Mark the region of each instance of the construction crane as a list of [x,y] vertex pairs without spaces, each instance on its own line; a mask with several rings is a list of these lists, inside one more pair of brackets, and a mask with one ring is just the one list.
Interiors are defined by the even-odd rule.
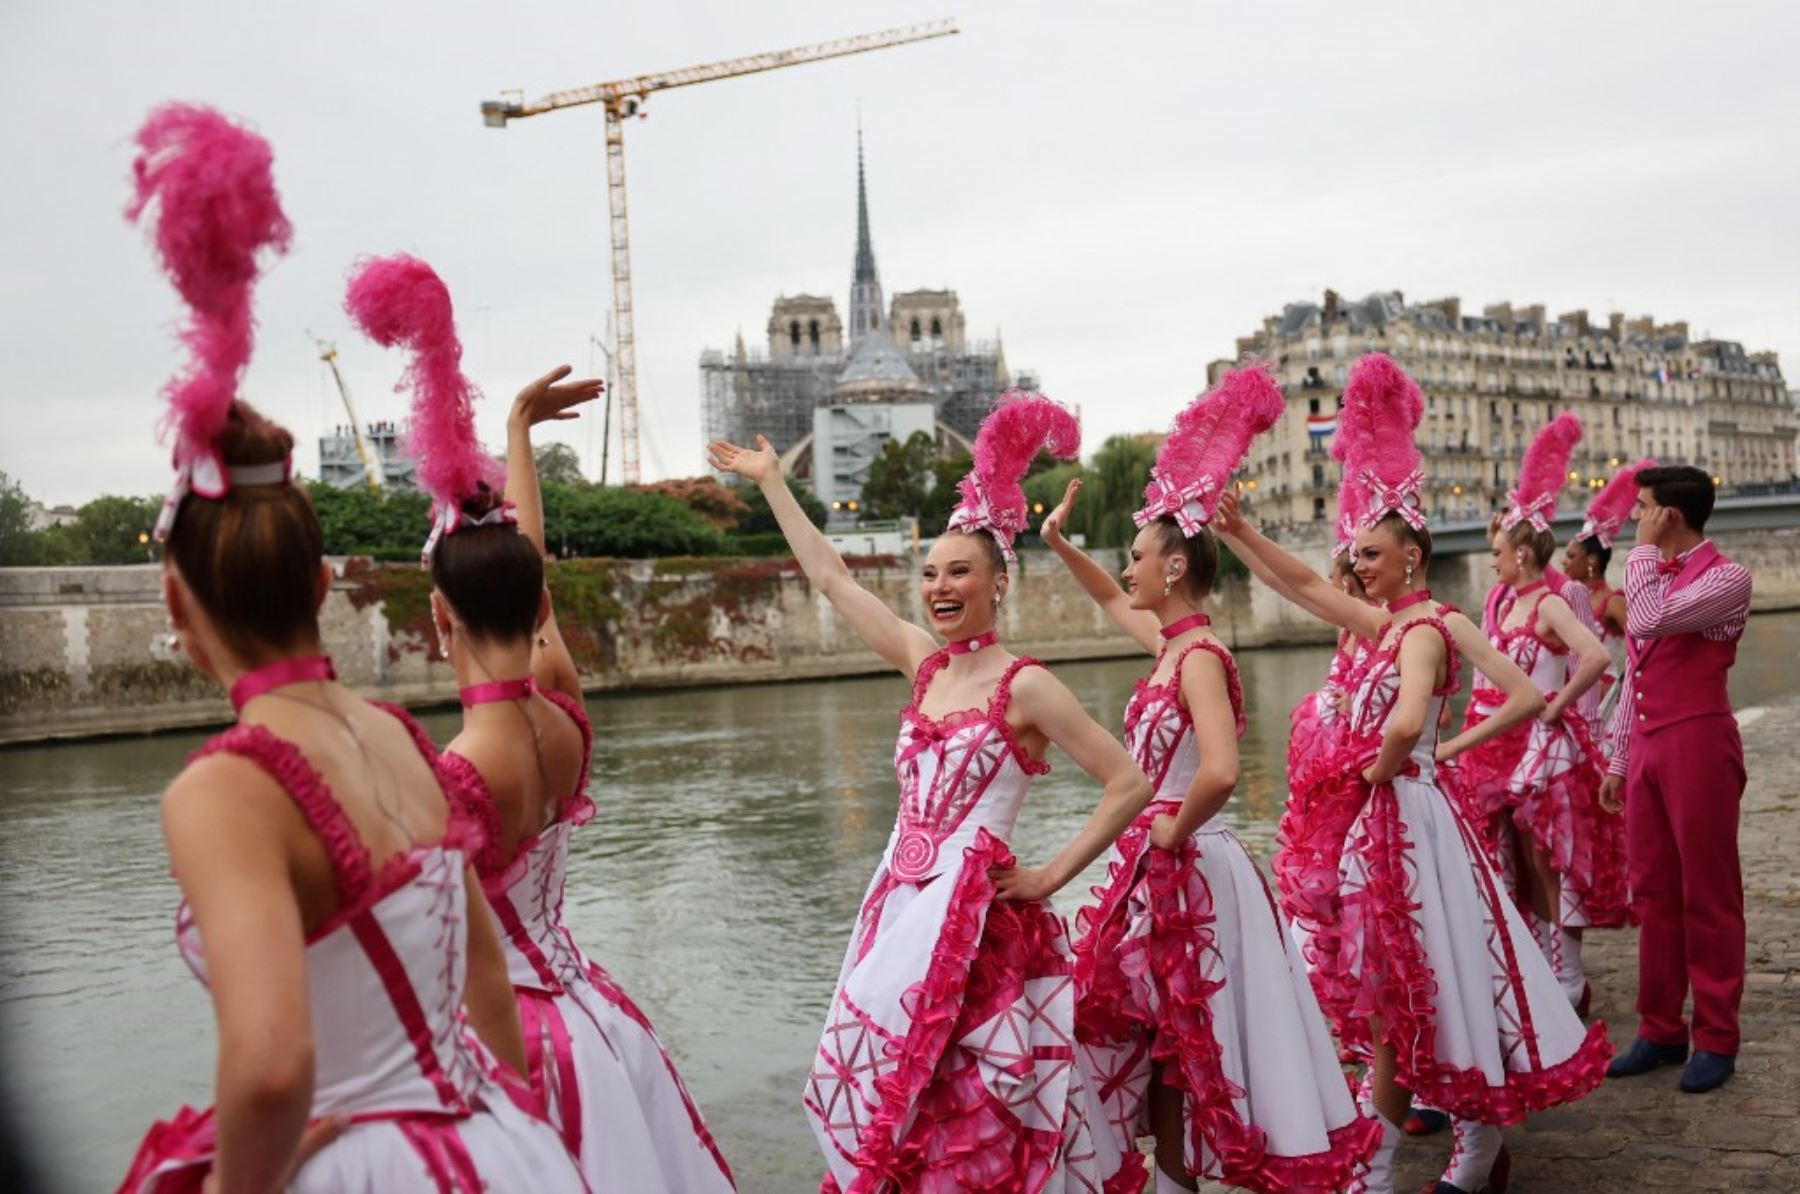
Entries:
[[604,105],[614,306],[616,326],[616,395],[618,399],[622,473],[627,484],[636,483],[640,476],[635,344],[624,163],[623,120],[641,114],[650,92],[755,73],[957,34],[954,20],[942,20],[875,33],[551,93],[531,102],[483,101],[480,106],[485,125],[502,128],[511,120],[589,104]]
[[320,359],[328,366],[342,400],[361,462],[364,466],[366,482],[373,491],[381,493],[383,480],[382,468],[367,439],[364,428],[356,414],[348,387],[337,364],[337,351],[334,343],[327,341],[308,331],[318,350]]

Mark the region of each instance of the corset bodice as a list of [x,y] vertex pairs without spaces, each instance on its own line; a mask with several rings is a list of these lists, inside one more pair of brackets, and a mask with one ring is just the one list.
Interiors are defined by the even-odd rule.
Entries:
[[[315,1059],[312,1115],[439,1111],[461,1114],[472,1109],[483,1079],[480,1064],[464,1035],[462,1009],[467,976],[467,914],[464,880],[467,852],[479,842],[479,830],[454,816],[442,842],[406,850],[374,869],[352,823],[298,748],[257,726],[240,726],[213,739],[202,753],[230,752],[255,761],[286,790],[328,850],[340,907],[307,937],[306,976]],[[207,954],[198,928],[185,901],[178,910],[176,937],[180,952],[201,982],[208,982]],[[434,751],[409,718],[406,723],[430,762]]]
[[1126,747],[1152,784],[1157,801],[1182,801],[1200,766],[1201,757],[1191,715],[1181,694],[1182,670],[1191,651],[1206,650],[1219,658],[1226,671],[1228,693],[1238,734],[1245,729],[1242,692],[1235,662],[1227,651],[1209,640],[1200,640],[1183,649],[1165,682],[1151,683],[1149,677],[1139,681],[1126,711],[1124,723]]
[[1372,650],[1351,697],[1350,731],[1357,736],[1380,737],[1398,701],[1401,684],[1399,661],[1400,647],[1405,635],[1425,625],[1442,635],[1447,651],[1445,685],[1432,693],[1426,713],[1425,727],[1408,758],[1417,766],[1420,778],[1430,782],[1436,778],[1435,750],[1438,742],[1438,726],[1444,702],[1458,690],[1460,661],[1448,628],[1436,617],[1416,619],[1390,635],[1385,645]]
[[919,882],[948,868],[983,828],[1003,842],[1009,840],[1032,775],[1049,772],[1049,764],[1030,759],[1005,719],[1013,679],[1024,666],[1042,666],[1025,657],[1011,663],[985,708],[964,710],[939,718],[927,717],[918,707],[932,676],[949,658],[943,651],[921,664],[912,703],[903,710],[894,758],[900,794],[896,822],[884,859],[890,874],[901,882]]

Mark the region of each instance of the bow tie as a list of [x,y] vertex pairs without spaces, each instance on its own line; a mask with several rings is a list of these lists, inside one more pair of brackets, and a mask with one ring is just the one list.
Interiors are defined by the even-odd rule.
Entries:
[[1670,575],[1679,573],[1684,566],[1684,561],[1678,557],[1676,559],[1659,561],[1657,567],[1660,574]]

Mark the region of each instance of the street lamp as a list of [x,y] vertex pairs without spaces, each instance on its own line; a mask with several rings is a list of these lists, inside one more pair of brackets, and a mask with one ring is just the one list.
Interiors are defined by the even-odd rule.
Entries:
[[154,552],[150,546],[151,540],[151,535],[147,532],[140,532],[137,537],[140,546],[145,549],[147,562],[154,562]]

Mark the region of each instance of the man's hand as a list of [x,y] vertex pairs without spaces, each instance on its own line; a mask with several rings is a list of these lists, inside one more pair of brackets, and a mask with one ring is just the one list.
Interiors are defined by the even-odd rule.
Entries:
[[1599,804],[1608,813],[1617,814],[1623,812],[1623,777],[1610,773],[1604,780],[1598,795]]
[[1671,508],[1660,506],[1648,506],[1640,513],[1637,520],[1636,545],[1661,547],[1671,525],[1671,519],[1674,512]]

